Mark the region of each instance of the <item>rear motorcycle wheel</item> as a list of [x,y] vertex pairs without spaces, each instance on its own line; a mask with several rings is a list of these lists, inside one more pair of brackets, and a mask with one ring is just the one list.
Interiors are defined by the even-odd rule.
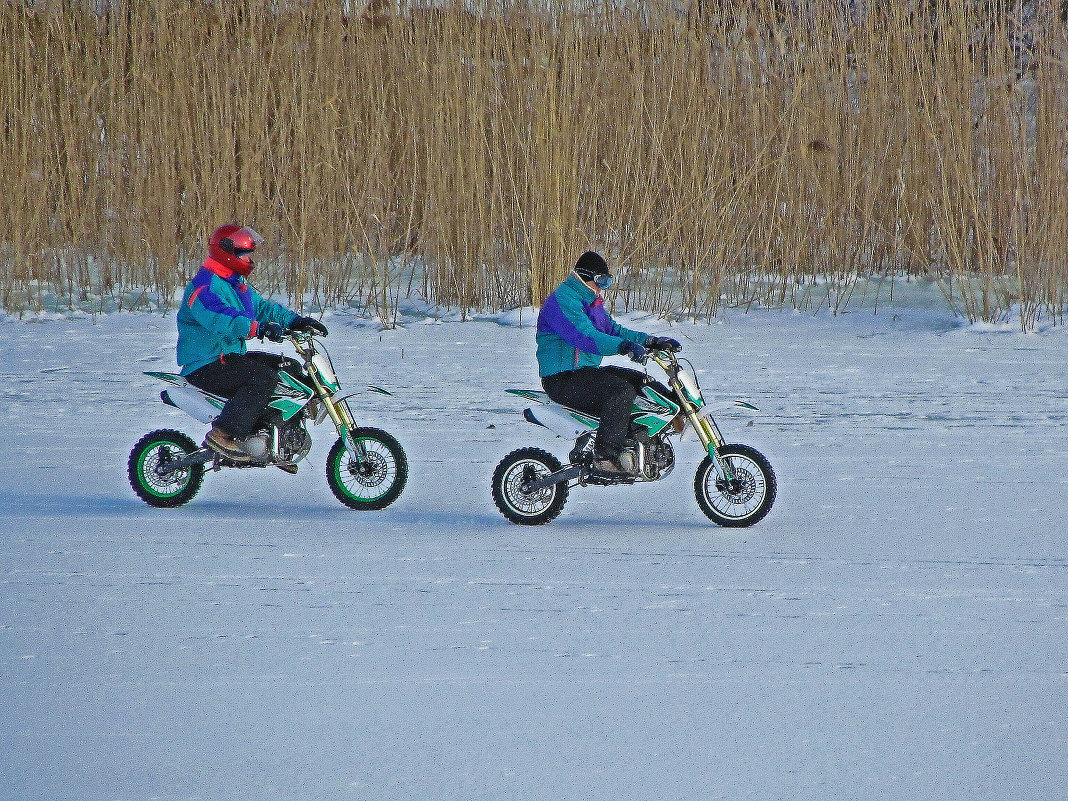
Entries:
[[171,508],[183,505],[196,495],[202,483],[204,472],[203,465],[196,464],[163,475],[159,471],[169,462],[198,450],[198,446],[186,435],[178,431],[166,429],[152,432],[141,438],[131,451],[128,462],[128,474],[130,483],[135,493],[149,505],[160,508]]
[[723,527],[748,527],[758,522],[768,514],[775,500],[777,488],[776,476],[768,460],[756,450],[747,445],[725,445],[719,452],[720,456],[729,463],[734,476],[733,480],[726,482],[718,480],[712,458],[706,456],[699,466],[695,479],[695,494],[700,509],[714,522]]
[[354,443],[362,444],[365,455],[361,460],[353,459],[340,437],[332,446],[327,459],[326,472],[329,486],[337,499],[351,509],[368,511],[384,509],[397,499],[405,487],[408,475],[408,465],[405,453],[399,442],[389,433],[377,428],[357,428],[350,431]]
[[529,447],[517,450],[509,454],[498,465],[492,478],[492,491],[494,502],[503,515],[512,522],[521,525],[541,525],[549,522],[559,515],[567,499],[569,486],[564,481],[533,492],[524,491],[524,486],[537,479],[561,469],[561,464],[552,454],[537,448]]

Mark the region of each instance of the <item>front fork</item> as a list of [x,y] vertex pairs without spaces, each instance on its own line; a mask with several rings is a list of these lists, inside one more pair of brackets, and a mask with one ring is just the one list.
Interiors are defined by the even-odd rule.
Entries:
[[309,371],[316,389],[319,402],[323,404],[347,450],[351,457],[360,463],[367,457],[362,442],[353,441],[352,431],[357,427],[347,401],[343,399],[338,401],[333,400],[330,393],[322,384],[314,372]]
[[718,479],[724,481],[730,481],[734,478],[732,469],[728,462],[719,455],[719,449],[723,447],[725,442],[719,429],[710,416],[700,414],[700,409],[689,401],[681,384],[674,387],[681,402],[683,413],[697,435],[712,461]]

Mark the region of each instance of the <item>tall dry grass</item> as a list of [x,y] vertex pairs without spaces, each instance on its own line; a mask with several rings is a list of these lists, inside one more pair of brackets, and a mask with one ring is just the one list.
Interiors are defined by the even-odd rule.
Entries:
[[202,259],[204,238],[220,221],[238,220],[254,225],[273,245],[256,276],[261,288],[309,304],[353,303],[375,310],[388,325],[401,298],[412,293],[466,310],[540,303],[585,248],[602,249],[623,273],[615,302],[672,314],[713,315],[723,303],[843,307],[859,278],[922,274],[939,278],[948,297],[972,320],[1061,318],[1068,288],[1067,40],[1060,2],[928,0],[851,4],[829,0],[703,0],[687,5],[581,3],[549,15],[523,3],[462,3],[433,9],[376,1],[356,14],[336,0],[179,0],[22,2],[0,4],[0,221],[0,303],[9,310],[40,307],[49,291],[73,304],[84,298],[153,292],[168,301]]

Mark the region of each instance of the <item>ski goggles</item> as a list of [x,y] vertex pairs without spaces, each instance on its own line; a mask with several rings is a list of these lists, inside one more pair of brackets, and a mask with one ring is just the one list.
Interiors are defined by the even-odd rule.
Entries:
[[613,282],[613,276],[607,272],[592,274],[592,271],[587,269],[581,270],[575,268],[572,272],[577,278],[585,283],[592,283],[601,290],[606,290],[612,286]]
[[613,282],[613,276],[609,273],[600,273],[592,275],[588,272],[580,272],[576,270],[574,273],[581,281],[588,283],[593,282],[600,290],[606,290],[612,286]]

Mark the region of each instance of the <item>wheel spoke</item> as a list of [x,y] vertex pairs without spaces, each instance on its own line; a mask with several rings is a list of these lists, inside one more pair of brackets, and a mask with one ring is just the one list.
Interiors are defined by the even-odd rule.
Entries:
[[746,445],[728,445],[719,454],[731,476],[730,480],[719,478],[713,459],[706,457],[695,479],[695,488],[699,505],[708,517],[721,526],[749,526],[764,518],[774,501],[776,492],[776,481],[774,473],[764,456]]
[[734,479],[728,482],[718,481],[713,473],[708,475],[715,492],[709,492],[708,499],[717,512],[726,517],[741,518],[752,514],[764,499],[766,489],[763,475],[752,461],[739,456],[726,457]]
[[[709,498],[714,508],[726,516],[739,518],[747,516],[757,509],[763,501],[766,491],[766,486],[762,474],[753,462],[738,456],[727,457],[734,477],[731,481],[714,480],[715,493],[709,493]],[[710,473],[710,480],[715,479]]]
[[508,455],[496,468],[493,479],[493,495],[495,503],[503,514],[514,523],[525,525],[540,525],[556,517],[565,503],[568,489],[566,482],[549,485],[532,491],[528,489],[531,484],[560,469],[560,463],[550,454],[535,448],[525,448]]
[[518,512],[529,515],[539,514],[547,508],[552,502],[554,494],[552,486],[530,492],[525,490],[525,486],[550,472],[543,466],[535,462],[526,461],[517,463],[506,475],[505,482],[506,490],[505,494],[508,501]]
[[199,490],[203,476],[203,469],[200,464],[189,464],[179,469],[165,472],[167,465],[179,460],[196,450],[196,445],[185,435],[180,432],[168,429],[147,434],[133,447],[128,462],[128,475],[132,486],[137,495],[149,505],[166,508],[179,506],[190,500]]
[[142,463],[142,473],[146,482],[152,490],[161,495],[171,495],[181,491],[188,482],[189,470],[185,468],[165,474],[160,472],[167,462],[172,461],[182,455],[162,442],[159,446],[147,452]]
[[364,456],[358,461],[350,456],[345,467],[341,472],[341,478],[347,491],[354,497],[369,500],[379,497],[389,490],[397,474],[396,463],[391,453],[379,443],[372,441],[362,441]]
[[375,510],[384,508],[392,503],[402,492],[407,479],[407,462],[401,445],[387,432],[372,428],[354,429],[351,435],[358,456],[353,456],[341,438],[337,440],[331,450],[327,460],[327,477],[331,490],[340,501],[351,508],[361,510]]

